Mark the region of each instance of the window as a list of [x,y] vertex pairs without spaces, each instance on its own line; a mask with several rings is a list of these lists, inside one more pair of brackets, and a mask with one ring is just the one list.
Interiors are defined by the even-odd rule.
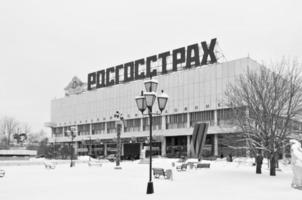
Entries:
[[187,114],[185,113],[183,114],[178,114],[166,116],[166,125],[167,129],[182,128],[186,128],[187,126]]
[[62,137],[63,135],[63,127],[57,127],[52,130],[54,130],[53,134],[54,132],[55,137]]
[[190,113],[190,127],[194,127],[195,123],[200,122],[208,122],[212,127],[214,124],[214,112],[212,109],[211,111],[207,111],[195,112]]
[[234,121],[234,115],[233,110],[229,108],[230,109],[222,109],[217,111],[217,125],[227,125],[234,124],[233,119]]
[[[154,116],[156,117],[152,117],[152,129],[155,130],[160,130],[162,126],[162,117],[160,116]],[[147,118],[143,118],[143,128],[144,132],[145,130],[149,130],[150,126],[150,121],[148,117]]]
[[116,133],[115,121],[110,121],[112,122],[107,122],[107,133]]
[[92,124],[92,133],[93,135],[98,134],[104,134],[105,132],[105,122],[101,122],[103,123],[98,123]]
[[130,119],[126,120],[126,121],[124,129],[125,132],[129,132],[140,131],[141,120],[139,119]]
[[68,135],[68,130],[72,129],[71,128],[71,126],[67,126],[65,127],[64,128],[64,135],[65,137],[69,137],[71,135]]
[[85,124],[83,125],[79,125],[78,128],[78,135],[89,135],[90,133],[90,125],[89,124]]

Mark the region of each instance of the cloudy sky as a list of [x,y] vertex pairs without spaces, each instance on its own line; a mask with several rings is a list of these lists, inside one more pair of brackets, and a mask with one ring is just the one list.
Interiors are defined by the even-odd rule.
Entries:
[[88,73],[165,51],[217,37],[220,47],[227,60],[235,59],[248,56],[261,62],[277,61],[283,56],[302,58],[302,1],[286,0],[282,1],[274,0],[269,1],[257,0],[246,1],[242,0],[217,1],[213,0],[154,0],[150,1],[136,0],[111,0],[106,2],[98,0],[23,0],[2,0],[0,4],[0,117],[6,115],[14,117],[20,121],[29,123],[34,132],[44,128],[44,122],[50,121],[50,99],[62,97],[64,93],[64,88],[75,75],[86,82]]

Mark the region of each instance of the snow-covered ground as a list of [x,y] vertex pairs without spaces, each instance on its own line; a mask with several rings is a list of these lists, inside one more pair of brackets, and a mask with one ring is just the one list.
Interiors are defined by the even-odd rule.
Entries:
[[[54,170],[46,169],[41,165],[0,167],[6,171],[6,176],[0,179],[0,199],[3,200],[58,200],[62,199],[66,200],[79,199],[105,199],[116,200],[129,199],[133,200],[152,199],[156,200],[201,199],[209,200],[214,199],[233,200],[237,199],[244,200],[266,199],[281,200],[287,199],[294,200],[302,199],[302,191],[290,188],[292,176],[290,166],[281,166],[282,171],[278,171],[276,177],[270,177],[266,166],[263,166],[263,174],[259,175],[255,174],[255,167],[251,166],[251,161],[242,160],[236,160],[232,163],[221,160],[211,162],[205,161],[211,163],[211,169],[195,169],[179,172],[173,168],[173,181],[162,179],[154,179],[154,189],[155,193],[147,196],[146,191],[148,179],[148,164],[138,164],[138,161],[131,162],[131,161],[121,163],[122,169],[118,170],[114,169],[115,164],[109,162],[103,163],[103,167],[95,166],[89,167],[87,163],[80,163],[71,169],[67,163],[57,165]],[[175,160],[169,159],[155,159],[153,167],[172,168],[171,163]]]

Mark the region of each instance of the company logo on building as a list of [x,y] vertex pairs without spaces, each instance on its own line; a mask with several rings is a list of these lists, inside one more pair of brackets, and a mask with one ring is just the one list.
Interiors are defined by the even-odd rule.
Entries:
[[86,91],[87,85],[87,84],[83,82],[77,77],[73,77],[72,81],[66,86],[64,90],[65,90],[65,96],[71,96],[69,95],[79,94]]
[[216,43],[216,38],[211,40],[210,44],[204,41],[200,43],[193,44],[186,47],[182,47],[171,51],[167,51],[159,54],[136,60],[95,72],[89,73],[88,76],[88,81],[87,90],[91,90],[114,85],[117,84],[142,79],[149,77],[153,77],[162,74],[166,74],[175,71],[179,70],[181,68],[188,69],[194,67],[205,65],[218,62],[214,51]]

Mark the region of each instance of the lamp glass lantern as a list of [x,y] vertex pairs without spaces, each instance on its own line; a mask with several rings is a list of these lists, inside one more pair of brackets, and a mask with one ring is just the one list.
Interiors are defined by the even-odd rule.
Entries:
[[145,92],[144,94],[146,102],[146,105],[149,109],[152,108],[153,105],[156,99],[156,93],[154,92]]
[[147,92],[156,92],[158,85],[158,81],[156,80],[151,79],[149,80],[144,81],[145,88]]
[[162,93],[157,97],[159,110],[162,112],[165,108],[169,97],[168,97],[167,93],[166,95],[162,89]]
[[138,109],[143,113],[147,106],[146,104],[146,100],[145,96],[137,96],[135,99]]

